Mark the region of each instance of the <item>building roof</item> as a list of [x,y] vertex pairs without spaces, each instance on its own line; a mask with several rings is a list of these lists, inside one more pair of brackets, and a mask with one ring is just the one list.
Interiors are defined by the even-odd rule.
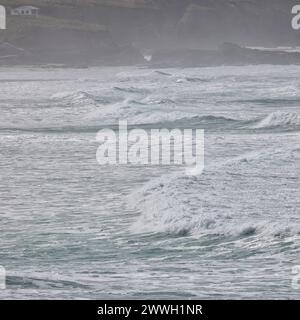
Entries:
[[13,9],[14,10],[29,10],[27,9],[32,10],[39,10],[39,8],[32,6],[21,6]]

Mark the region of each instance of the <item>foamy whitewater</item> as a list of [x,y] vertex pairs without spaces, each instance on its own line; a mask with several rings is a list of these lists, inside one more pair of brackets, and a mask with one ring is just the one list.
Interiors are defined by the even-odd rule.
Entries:
[[[0,299],[36,299],[175,299],[179,298],[198,299],[293,299],[300,298],[300,291],[294,287],[292,269],[300,263],[300,66],[251,66],[183,69],[104,68],[74,69],[0,68],[0,175],[0,264],[7,270],[7,290],[0,290]],[[96,134],[99,129],[116,127],[119,120],[127,120],[129,125],[140,128],[194,128],[205,129],[205,170],[201,176],[186,176],[184,166],[100,166],[96,160],[97,147]]]

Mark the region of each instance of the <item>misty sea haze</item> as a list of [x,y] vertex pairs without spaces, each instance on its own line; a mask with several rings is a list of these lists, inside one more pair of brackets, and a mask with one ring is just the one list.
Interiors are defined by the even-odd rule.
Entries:
[[[0,204],[0,263],[7,270],[7,290],[0,290],[0,299],[197,299],[279,299],[299,299],[299,291],[292,288],[292,268],[299,264],[300,244],[299,210],[300,206],[300,66],[261,66],[164,69],[153,69],[133,67],[110,67],[79,69],[61,69],[20,67],[0,68]],[[96,160],[97,144],[96,135],[98,130],[118,125],[118,120],[127,120],[129,125],[141,128],[197,128],[205,130],[205,170],[201,176],[188,177],[181,166],[100,166]]]

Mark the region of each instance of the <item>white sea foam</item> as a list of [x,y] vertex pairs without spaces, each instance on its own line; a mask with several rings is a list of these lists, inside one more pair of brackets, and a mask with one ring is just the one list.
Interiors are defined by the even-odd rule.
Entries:
[[300,115],[296,113],[292,113],[286,112],[277,111],[270,114],[253,126],[253,128],[261,129],[262,128],[284,127],[291,127],[300,126]]
[[79,91],[79,92],[72,93],[68,92],[61,92],[53,95],[52,98],[54,100],[60,102],[64,104],[71,104],[75,106],[86,106],[84,107],[91,106],[96,106],[98,105],[96,97],[91,94],[88,93],[83,91]]
[[[293,164],[300,159],[299,149],[283,150],[272,150],[267,148],[258,152],[250,152],[221,163],[214,164],[207,166],[204,174],[197,177],[189,177],[179,173],[171,175],[167,175],[154,180],[145,185],[143,189],[137,191],[128,196],[129,204],[140,211],[141,215],[131,228],[135,232],[163,232],[179,234],[189,234],[247,236],[258,234],[277,236],[298,234],[300,230],[299,225],[293,222],[292,216],[297,214],[297,196],[299,197],[299,190],[294,190],[296,181],[299,181],[300,165],[289,167],[289,163]],[[289,204],[282,202],[288,192],[294,192],[295,196]],[[285,188],[277,188],[278,180],[285,184]],[[285,215],[289,220],[284,219]]]

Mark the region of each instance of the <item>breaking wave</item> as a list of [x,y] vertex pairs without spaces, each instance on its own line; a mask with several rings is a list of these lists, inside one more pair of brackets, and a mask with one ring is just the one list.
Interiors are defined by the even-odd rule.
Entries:
[[[168,175],[152,180],[141,189],[131,194],[128,198],[129,205],[140,211],[141,215],[132,227],[132,232],[164,232],[178,235],[199,234],[204,235],[245,237],[250,236],[285,237],[300,235],[300,226],[296,223],[297,215],[297,199],[300,195],[295,186],[299,183],[300,161],[300,148],[296,149],[276,152],[265,149],[258,152],[248,153],[225,162],[206,167],[205,172],[200,176],[190,177],[180,173]],[[284,201],[286,192],[293,192],[294,196],[289,204]],[[283,188],[278,188],[278,179],[282,179]],[[299,162],[296,167],[288,164]],[[280,175],[275,174],[279,171]]]
[[252,127],[256,129],[257,129],[281,127],[285,128],[286,127],[299,127],[300,125],[300,115],[296,113],[290,113],[278,111],[270,114],[261,120]]
[[92,107],[96,107],[100,105],[105,105],[110,103],[110,102],[109,98],[96,96],[89,93],[83,91],[79,91],[79,92],[72,93],[64,92],[59,93],[52,96],[52,100],[53,100],[66,106],[70,105],[77,106],[82,106],[86,107],[90,106]]

